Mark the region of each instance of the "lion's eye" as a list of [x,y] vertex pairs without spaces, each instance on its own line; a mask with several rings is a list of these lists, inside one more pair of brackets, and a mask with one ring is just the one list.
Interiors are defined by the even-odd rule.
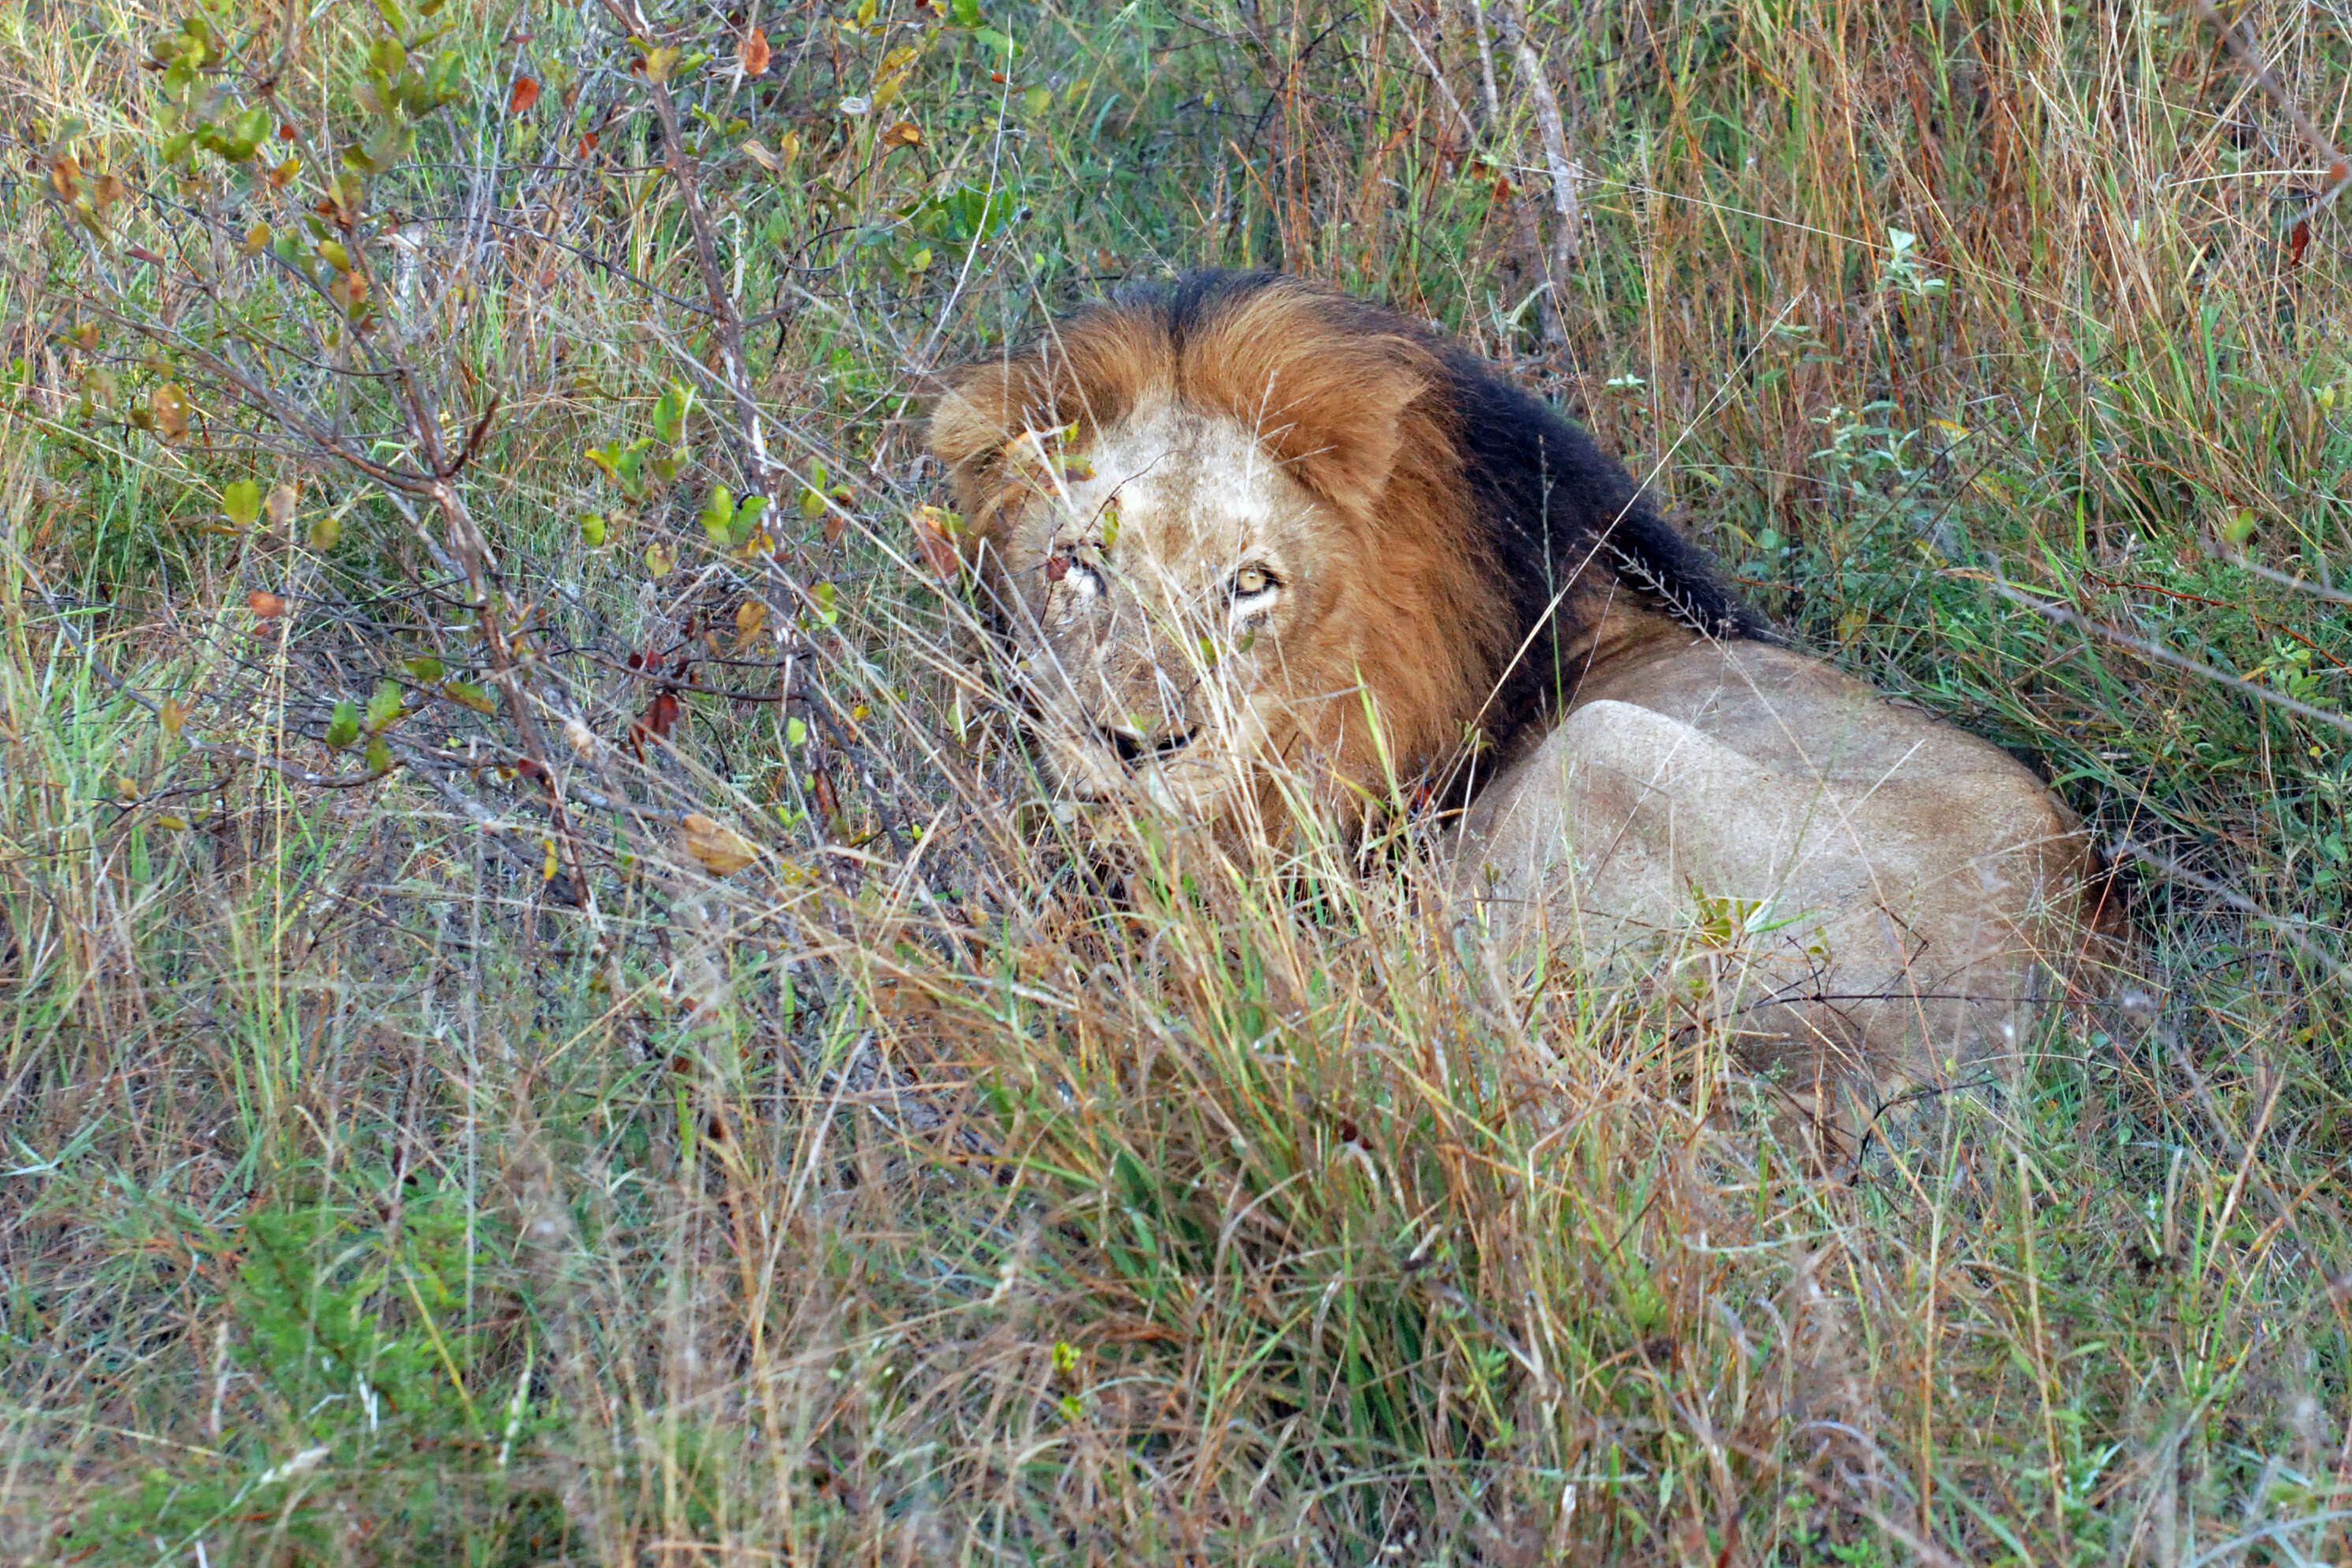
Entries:
[[1234,595],[1240,598],[1255,597],[1277,585],[1277,580],[1262,566],[1251,565],[1244,567],[1234,575],[1232,585]]

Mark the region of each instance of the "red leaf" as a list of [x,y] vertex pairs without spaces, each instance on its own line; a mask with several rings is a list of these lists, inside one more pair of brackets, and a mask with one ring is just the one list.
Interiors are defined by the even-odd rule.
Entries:
[[840,832],[841,810],[838,795],[828,771],[820,765],[812,774],[811,785],[819,814],[828,831],[837,836]]
[[668,742],[680,716],[681,707],[677,691],[666,687],[653,698],[643,713],[632,721],[628,741],[633,752],[641,762],[649,744]]
[[2288,265],[2291,268],[2301,264],[2310,245],[2312,237],[2310,220],[2306,217],[2294,224],[2288,237]]
[[932,572],[942,578],[951,579],[956,575],[961,563],[959,554],[952,542],[931,529],[925,528],[918,533],[919,548],[924,561]]
[[538,80],[529,76],[517,76],[511,86],[508,108],[509,113],[518,115],[529,112],[538,103],[541,94],[541,85]]
[[749,77],[758,77],[765,74],[771,63],[772,50],[764,30],[755,27],[741,40],[740,57],[743,73]]
[[257,618],[266,619],[274,618],[283,614],[287,607],[287,601],[277,594],[257,590],[248,594],[248,607]]
[[131,258],[151,265],[161,266],[163,258],[153,251],[143,247],[133,247],[128,248],[126,254]]
[[277,134],[279,141],[290,142],[296,140],[298,133],[295,127],[289,123],[281,123],[278,128]]

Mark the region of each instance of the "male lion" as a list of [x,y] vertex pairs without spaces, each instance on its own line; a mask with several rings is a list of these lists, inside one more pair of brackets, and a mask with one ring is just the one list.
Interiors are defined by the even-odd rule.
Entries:
[[932,413],[929,446],[953,476],[970,560],[1020,662],[1053,769],[1072,794],[1097,799],[1139,795],[1196,820],[1265,829],[1300,781],[1347,820],[1381,803],[1435,796],[1467,805],[1450,839],[1456,907],[1516,955],[1569,938],[1587,962],[1705,970],[1701,996],[1751,1064],[1876,1092],[1950,1082],[1958,1064],[2014,1045],[2042,987],[2041,962],[2075,915],[2085,851],[2078,822],[2012,758],[1785,647],[1586,435],[1427,330],[1391,312],[1292,278],[1210,273],[1076,312],[1027,347],[954,374]]

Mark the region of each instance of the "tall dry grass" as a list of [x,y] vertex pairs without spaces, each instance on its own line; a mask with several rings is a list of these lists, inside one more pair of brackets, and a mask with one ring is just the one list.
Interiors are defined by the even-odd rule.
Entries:
[[[24,1561],[770,1562],[2338,1561],[2352,1551],[2346,1193],[2345,528],[2352,424],[2341,222],[2287,113],[2185,12],[1995,4],[1123,7],[798,5],[762,17],[770,71],[730,76],[731,21],[682,10],[650,25],[722,47],[682,85],[766,457],[747,447],[678,182],[610,15],[462,2],[443,14],[470,86],[387,176],[374,264],[406,353],[460,427],[498,405],[463,489],[535,651],[520,673],[576,813],[558,825],[506,716],[446,694],[488,658],[449,568],[351,468],[201,395],[191,437],[158,438],[154,389],[189,373],[131,328],[299,323],[260,261],[99,272],[52,176],[61,149],[127,182],[107,243],[173,258],[205,201],[159,169],[148,44],[182,14],[94,2],[0,12],[11,140],[0,304],[5,978],[0,1061],[0,1549]],[[1210,263],[1285,266],[1421,310],[1566,402],[1666,494],[1805,644],[2039,763],[2123,862],[2154,999],[2054,1017],[2026,1075],[1832,1183],[1780,1141],[1768,1098],[1664,1003],[1556,972],[1499,982],[1331,844],[1268,868],[1182,857],[1159,827],[1057,812],[996,692],[965,603],[923,564],[914,399],[924,374],[1126,276]],[[2345,16],[2260,5],[2238,17],[2295,104],[2341,138]],[[372,10],[297,16],[286,99],[332,123]],[[389,777],[325,738],[387,678],[408,691]],[[717,485],[772,494],[773,552],[716,541],[699,521]],[[584,458],[651,433],[680,474],[632,498]],[[1543,61],[1578,206],[1569,225],[1522,42]],[[229,519],[230,487],[296,488],[290,516]],[[677,442],[655,430],[673,384],[697,393]]]

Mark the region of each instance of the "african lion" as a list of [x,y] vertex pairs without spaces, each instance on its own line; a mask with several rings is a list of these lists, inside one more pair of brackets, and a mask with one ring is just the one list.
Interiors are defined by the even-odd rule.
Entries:
[[1350,822],[1387,802],[1466,802],[1449,840],[1451,906],[1516,957],[1564,940],[1589,963],[1694,976],[1750,1063],[1853,1084],[1862,1096],[1949,1081],[1961,1065],[2016,1042],[2079,897],[2085,849],[2077,820],[2007,754],[1788,648],[1589,437],[1453,345],[1396,314],[1294,278],[1210,273],[1077,312],[1027,347],[955,373],[932,411],[929,446],[952,476],[970,562],[1019,664],[1055,775],[1076,796],[1147,798],[1190,819],[1274,831],[1297,783]]

